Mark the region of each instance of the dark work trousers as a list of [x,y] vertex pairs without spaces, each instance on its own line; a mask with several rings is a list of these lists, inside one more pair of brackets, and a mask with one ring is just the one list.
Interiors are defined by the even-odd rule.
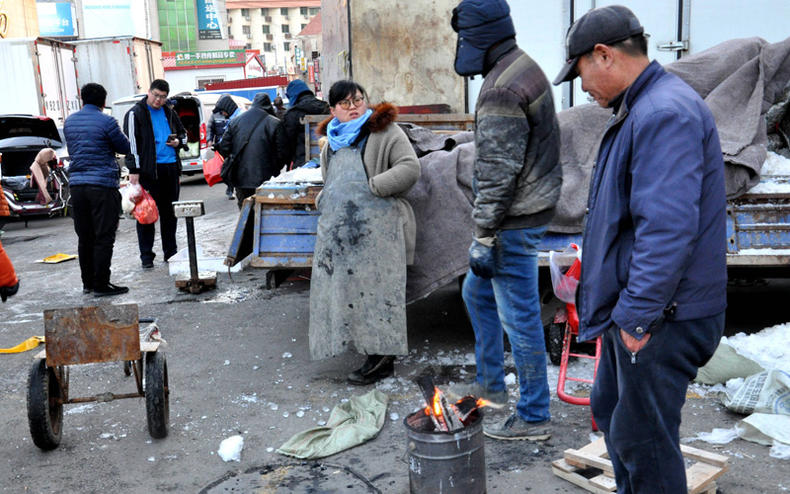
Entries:
[[244,188],[236,187],[235,192],[237,203],[239,210],[241,210],[244,199],[245,199],[254,195],[256,190],[255,188]]
[[[140,175],[140,183],[151,195],[156,203],[159,215],[160,234],[163,252],[165,260],[177,253],[176,233],[177,219],[174,214],[172,202],[178,201],[180,192],[179,172],[177,163],[162,164],[157,163],[157,178]],[[153,250],[155,235],[155,224],[142,224],[138,222],[136,226],[141,262],[153,261],[155,254]]]
[[665,320],[657,329],[652,331],[650,339],[640,351],[633,355],[625,346],[616,327],[609,329],[602,337],[602,353],[591,396],[591,405],[594,419],[605,436],[606,445],[614,468],[618,494],[683,493],[687,492],[684,460],[680,450],[679,433],[681,414],[689,381],[696,377],[697,369],[709,360],[719,343],[724,329],[724,313],[711,317],[685,321]]
[[78,255],[83,288],[105,287],[110,282],[110,269],[116,232],[119,222],[121,207],[121,197],[118,189],[91,185],[74,185],[70,188],[73,208],[72,213],[75,231],[78,237]]

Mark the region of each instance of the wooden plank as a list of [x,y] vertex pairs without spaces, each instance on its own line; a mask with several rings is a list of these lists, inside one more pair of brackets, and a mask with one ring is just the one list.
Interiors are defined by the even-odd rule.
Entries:
[[728,457],[726,456],[685,445],[681,445],[681,451],[684,457],[707,463],[713,465],[726,468],[728,465]]
[[590,484],[594,486],[609,492],[614,492],[617,488],[615,479],[602,474],[603,475],[598,475],[589,479]]
[[719,467],[702,462],[697,462],[686,470],[688,490],[689,494],[699,494],[708,491],[710,483],[720,477],[726,472],[726,468]]
[[605,441],[603,437],[602,437],[576,450],[584,454],[601,457],[604,458],[608,458],[608,453]]
[[581,452],[580,450],[569,449],[564,451],[564,458],[567,463],[580,468],[587,468],[591,467],[600,469],[609,476],[613,476],[614,474],[611,462],[607,459]]
[[565,471],[565,466],[559,466],[558,462],[563,462],[563,460],[557,460],[552,463],[552,471],[555,475],[568,481],[586,490],[595,494],[608,494],[613,491],[601,489],[591,484],[588,479],[578,473]]

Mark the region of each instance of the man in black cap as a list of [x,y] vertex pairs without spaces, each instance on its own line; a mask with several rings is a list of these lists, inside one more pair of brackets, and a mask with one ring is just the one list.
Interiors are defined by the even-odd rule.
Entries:
[[641,24],[630,10],[619,5],[591,10],[572,25],[567,34],[567,61],[554,84],[580,77],[583,88],[603,107],[612,108],[613,114],[603,135],[590,184],[587,219],[583,235],[582,270],[577,303],[580,319],[579,340],[590,340],[602,335],[603,350],[591,396],[593,417],[604,434],[620,494],[687,492],[685,467],[679,444],[679,426],[688,383],[714,352],[723,332],[726,301],[726,255],[724,166],[717,132],[711,112],[694,89],[647,58],[647,42]]
[[538,64],[517,46],[508,4],[503,0],[463,0],[453,12],[452,25],[458,36],[455,70],[460,75],[484,75],[484,82],[477,99],[476,116],[474,184],[475,198],[473,210],[475,238],[470,248],[470,269],[463,284],[463,296],[476,337],[475,351],[477,371],[475,383],[449,388],[448,394],[458,397],[470,394],[484,398],[498,406],[504,406],[508,400],[504,379],[503,331],[507,333],[518,375],[520,396],[515,412],[499,424],[484,424],[484,434],[499,439],[546,440],[551,435],[546,354],[538,291],[537,247],[554,212],[562,181],[559,159],[559,131],[550,84]]

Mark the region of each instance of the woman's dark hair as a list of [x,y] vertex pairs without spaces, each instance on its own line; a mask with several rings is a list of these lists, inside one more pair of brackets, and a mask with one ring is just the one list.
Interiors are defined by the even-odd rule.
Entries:
[[357,82],[350,80],[341,80],[334,83],[331,87],[329,93],[329,104],[333,107],[338,103],[347,97],[355,95],[358,90],[367,101],[367,94],[364,88]]
[[90,104],[102,107],[105,105],[107,92],[99,83],[86,83],[81,89],[81,98],[84,104]]

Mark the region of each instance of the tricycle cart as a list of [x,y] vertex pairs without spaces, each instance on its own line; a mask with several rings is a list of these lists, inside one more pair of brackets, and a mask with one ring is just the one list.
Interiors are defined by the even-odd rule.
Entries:
[[[44,450],[54,449],[60,444],[62,432],[63,405],[90,402],[108,402],[116,399],[145,397],[149,434],[155,438],[164,438],[168,432],[169,410],[169,393],[166,358],[160,350],[160,341],[141,341],[137,304],[107,305],[49,310],[44,311],[45,337],[45,349],[35,355],[29,376],[27,399],[28,418],[31,435],[36,446]],[[115,394],[107,392],[85,397],[69,397],[69,365],[122,361],[128,376],[133,372],[137,388],[135,393]],[[150,335],[156,328],[154,321],[143,334]]]

